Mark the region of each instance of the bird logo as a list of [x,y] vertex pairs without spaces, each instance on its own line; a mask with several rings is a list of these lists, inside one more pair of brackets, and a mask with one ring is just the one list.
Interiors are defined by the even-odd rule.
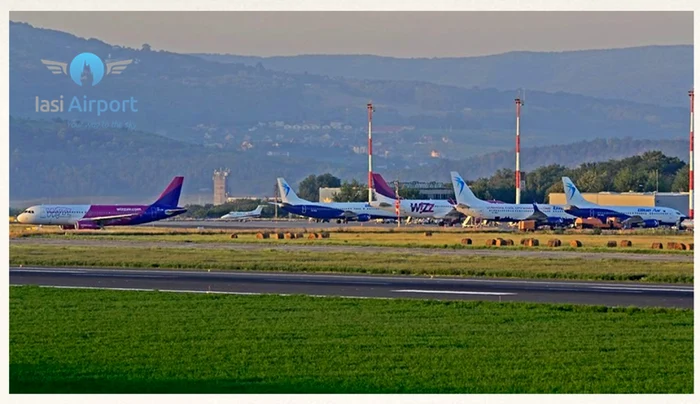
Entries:
[[121,74],[134,59],[128,59],[112,61],[105,63],[96,55],[92,53],[86,52],[78,55],[69,63],[71,64],[56,61],[41,59],[41,62],[55,75],[69,75],[74,82],[80,86],[96,86],[106,76],[111,74],[116,75]]

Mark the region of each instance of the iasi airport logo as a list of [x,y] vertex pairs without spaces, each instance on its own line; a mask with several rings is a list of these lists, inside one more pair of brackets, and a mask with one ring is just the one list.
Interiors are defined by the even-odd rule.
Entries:
[[[41,61],[53,75],[68,76],[77,85],[85,89],[96,86],[108,76],[121,75],[134,59],[112,60],[104,61],[94,53],[84,52],[74,57],[70,63],[41,59]],[[71,97],[66,110],[65,106],[67,98],[62,95],[57,99],[42,99],[38,96],[35,97],[35,112],[74,112],[101,115],[108,113],[119,113],[138,112],[136,105],[138,101],[132,97],[128,99],[92,99],[85,95],[81,97],[77,96]]]

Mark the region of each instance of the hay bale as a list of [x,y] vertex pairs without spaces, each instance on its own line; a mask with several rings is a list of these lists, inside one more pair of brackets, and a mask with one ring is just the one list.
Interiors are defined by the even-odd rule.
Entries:
[[506,239],[506,245],[508,246],[512,246],[514,245],[514,241],[511,239]]
[[674,249],[678,249],[677,246],[678,243],[676,242],[667,242],[667,249],[671,250]]
[[573,240],[569,243],[571,247],[582,247],[582,242],[578,240]]
[[304,233],[303,233],[299,232],[301,233],[296,233],[295,235],[297,239],[303,239],[304,237]]
[[557,239],[550,239],[549,241],[548,239],[547,246],[550,247],[560,247],[561,245],[561,240]]
[[631,247],[632,245],[632,241],[630,240],[622,240],[620,244],[621,247]]
[[309,233],[308,235],[308,239],[316,239],[317,237],[316,238],[316,233]]
[[496,244],[496,240],[494,239],[487,239],[486,242],[486,246],[494,246]]
[[270,236],[271,239],[284,239],[284,233],[273,232],[275,233],[271,233]]
[[462,238],[460,242],[461,244],[466,245],[472,245],[472,239],[470,238]]
[[231,234],[230,238],[233,239],[237,239],[238,237],[239,236],[235,233]]
[[429,237],[431,237],[433,233],[429,231],[428,231],[424,233],[424,236]]
[[259,239],[268,239],[270,238],[270,234],[266,232],[259,232],[256,234],[256,238]]
[[608,241],[607,243],[607,247],[617,247],[617,242],[613,240],[612,241]]
[[528,238],[524,238],[520,240],[520,245],[525,245],[526,243],[529,239]]
[[539,240],[534,238],[529,238],[525,241],[524,245],[530,247],[540,246],[539,245]]
[[694,243],[689,243],[688,245],[688,249],[690,250],[694,250]]
[[320,235],[321,237],[318,238],[330,238],[330,233],[328,232],[321,232]]
[[296,234],[294,233],[286,232],[288,233],[284,233],[284,239],[294,239],[296,238]]
[[663,249],[663,244],[659,242],[653,242],[651,246],[652,249]]
[[687,248],[686,244],[682,243],[676,243],[676,249],[681,250],[687,250]]

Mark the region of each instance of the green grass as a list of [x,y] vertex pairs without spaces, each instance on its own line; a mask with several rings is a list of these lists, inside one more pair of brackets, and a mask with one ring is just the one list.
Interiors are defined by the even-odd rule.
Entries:
[[544,304],[357,299],[267,296],[248,296],[53,289],[23,286],[10,288],[10,393],[693,393],[693,314],[692,310],[619,308]]
[[324,252],[261,250],[255,251],[219,249],[122,247],[57,246],[35,245],[10,245],[10,265],[151,268],[242,270],[395,274],[527,278],[569,279],[664,282],[673,283],[693,283],[693,262],[655,262],[651,264],[641,261],[610,259],[591,260],[481,256],[452,256],[437,254],[404,254],[390,253],[372,254],[349,252]]

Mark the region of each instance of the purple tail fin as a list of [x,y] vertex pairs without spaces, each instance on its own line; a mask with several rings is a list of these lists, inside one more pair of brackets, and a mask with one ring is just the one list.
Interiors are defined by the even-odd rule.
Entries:
[[184,177],[180,176],[175,177],[153,205],[156,205],[164,207],[177,207],[178,204]]
[[376,192],[388,198],[397,199],[397,197],[394,191],[385,181],[380,174],[373,173],[372,178],[374,186]]

